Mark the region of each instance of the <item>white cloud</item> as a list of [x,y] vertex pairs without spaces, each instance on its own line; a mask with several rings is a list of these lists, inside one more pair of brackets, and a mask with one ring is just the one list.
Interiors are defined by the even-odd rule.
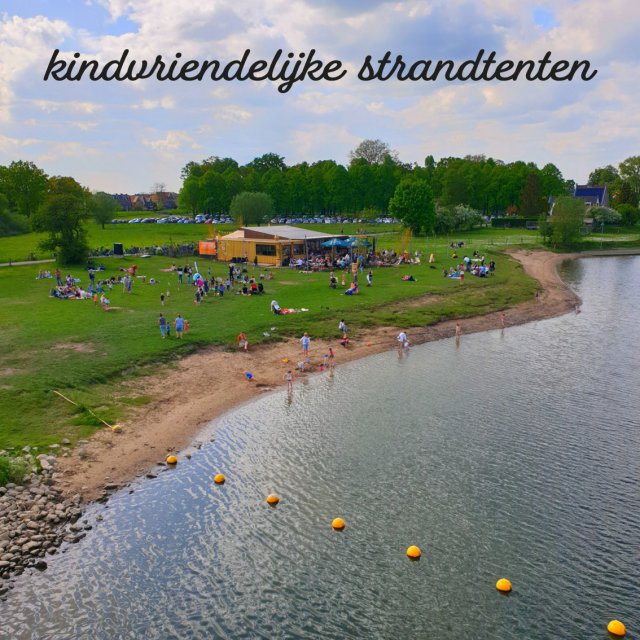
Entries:
[[165,109],[171,109],[175,108],[176,104],[175,100],[173,96],[166,96],[159,99],[147,99],[143,100],[139,103],[133,104],[132,107],[134,109],[142,109],[147,110],[160,108]]
[[168,154],[179,151],[185,148],[198,149],[202,147],[196,142],[192,136],[183,131],[172,130],[167,132],[164,138],[159,138],[154,140],[144,139],[142,141],[144,145],[163,154]]
[[68,102],[63,102],[41,99],[33,100],[33,104],[40,110],[48,114],[60,111],[67,112],[69,111],[91,115],[98,112],[104,108],[103,105],[91,102],[76,102],[72,101]]
[[43,16],[24,18],[17,16],[10,17],[5,14],[0,19],[0,49],[3,53],[0,57],[0,122],[10,122],[15,95],[12,84],[26,70],[48,59],[52,49],[62,42],[71,32],[71,28],[62,20],[51,20]]

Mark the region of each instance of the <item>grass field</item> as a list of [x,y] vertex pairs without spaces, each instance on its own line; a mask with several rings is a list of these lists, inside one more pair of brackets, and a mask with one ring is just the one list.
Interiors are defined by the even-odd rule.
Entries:
[[[352,298],[328,287],[328,273],[307,274],[287,269],[275,269],[275,280],[265,280],[265,295],[209,297],[198,307],[193,303],[193,289],[185,285],[179,288],[176,274],[160,271],[173,263],[170,258],[159,257],[137,260],[138,274],[159,279],[159,285],[144,284],[138,277],[129,296],[117,285],[110,294],[113,310],[106,312],[89,300],[61,300],[48,297],[52,280],[36,280],[39,265],[0,268],[0,318],[3,328],[3,349],[0,355],[0,447],[49,444],[67,437],[74,441],[91,433],[100,423],[85,410],[71,406],[51,392],[55,388],[110,422],[125,418],[129,406],[149,401],[136,391],[136,374],[157,371],[175,361],[180,356],[208,344],[232,348],[239,331],[244,330],[252,343],[308,333],[313,337],[335,337],[337,323],[343,316],[354,335],[371,326],[389,325],[407,327],[432,324],[443,318],[463,317],[503,308],[533,296],[536,286],[516,262],[498,253],[489,244],[475,244],[464,249],[470,252],[476,248],[497,260],[496,276],[484,279],[468,276],[463,285],[442,276],[442,268],[455,264],[441,239],[435,269],[426,264],[374,269],[374,285]],[[185,340],[161,340],[158,325],[158,315],[161,311],[172,320],[178,312],[188,319],[191,328]],[[270,313],[270,300],[277,299],[282,307],[307,308],[309,312],[280,316]],[[119,268],[131,265],[131,258],[106,258],[106,276],[120,274]],[[227,275],[226,264],[200,261],[202,274]],[[426,305],[407,305],[402,302],[434,293],[435,300]],[[78,267],[70,272],[88,285],[88,272]],[[165,307],[160,307],[160,292],[171,291]],[[411,273],[417,278],[417,282],[403,282],[400,276]],[[389,237],[390,245],[399,241]]]

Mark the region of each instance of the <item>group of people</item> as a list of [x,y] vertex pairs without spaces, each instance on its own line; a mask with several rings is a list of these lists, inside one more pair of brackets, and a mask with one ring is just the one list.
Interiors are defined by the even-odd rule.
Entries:
[[[187,332],[189,327],[188,322],[178,313],[173,323],[175,330],[176,339],[182,339],[185,332]],[[171,332],[172,322],[161,313],[159,315],[159,325],[161,336],[163,339],[171,336]]]

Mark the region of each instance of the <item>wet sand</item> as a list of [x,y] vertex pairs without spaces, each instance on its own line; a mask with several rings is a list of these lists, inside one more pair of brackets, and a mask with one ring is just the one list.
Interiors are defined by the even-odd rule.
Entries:
[[[285,342],[251,347],[249,352],[234,353],[221,348],[205,349],[179,360],[174,368],[165,368],[156,376],[134,380],[138,392],[152,397],[151,403],[134,411],[124,424],[121,434],[105,428],[92,438],[86,448],[86,456],[82,460],[77,447],[69,458],[59,458],[60,487],[67,495],[80,494],[85,501],[99,498],[106,484],[123,485],[148,472],[164,461],[169,452],[177,452],[193,443],[199,432],[207,423],[238,405],[284,384],[284,373],[302,359],[301,345],[296,338]],[[573,309],[579,300],[558,276],[557,267],[563,261],[588,254],[555,254],[550,252],[518,250],[510,254],[521,262],[526,272],[540,283],[539,297],[504,311],[506,327],[563,314]],[[337,339],[331,342],[312,341],[310,351],[313,367],[311,374],[316,373],[329,346],[334,349],[336,365],[395,348],[399,327],[384,327],[358,333],[349,350],[340,346]],[[431,326],[406,329],[413,345],[454,336],[456,319]],[[460,320],[463,335],[502,327],[501,312]],[[249,370],[254,378],[249,382],[244,374]],[[293,373],[296,380],[309,374]],[[196,383],[199,391],[196,395],[192,391]]]

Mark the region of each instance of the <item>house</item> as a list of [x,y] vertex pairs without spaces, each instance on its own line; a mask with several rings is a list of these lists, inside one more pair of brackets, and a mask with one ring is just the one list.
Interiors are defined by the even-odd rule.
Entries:
[[609,207],[609,195],[606,185],[576,185],[574,192],[574,197],[583,200],[587,206],[598,206]]
[[275,225],[262,227],[242,227],[235,231],[218,239],[217,247],[217,258],[224,261],[242,261],[247,260],[252,263],[256,257],[260,264],[275,266],[287,266],[291,260],[313,253],[323,253],[327,251],[321,247],[322,243],[336,237],[343,237],[286,225]]

